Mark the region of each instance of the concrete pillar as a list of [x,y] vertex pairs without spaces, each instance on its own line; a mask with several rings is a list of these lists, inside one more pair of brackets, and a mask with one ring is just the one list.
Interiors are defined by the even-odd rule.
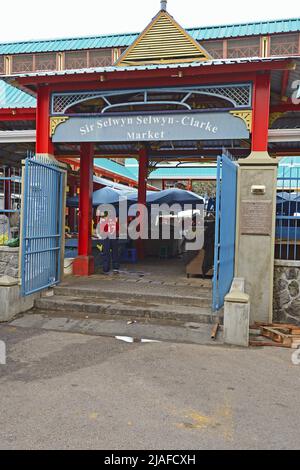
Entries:
[[223,339],[225,344],[247,347],[249,346],[249,330],[250,306],[249,295],[244,293],[244,279],[235,278],[233,281],[230,292],[226,296],[224,306],[224,330]]
[[277,163],[275,159],[271,158],[267,152],[253,152],[248,158],[239,161],[238,193],[237,198],[237,230],[235,276],[245,279],[245,292],[250,295],[251,307],[250,323],[257,321],[272,322],[274,258],[276,212]]

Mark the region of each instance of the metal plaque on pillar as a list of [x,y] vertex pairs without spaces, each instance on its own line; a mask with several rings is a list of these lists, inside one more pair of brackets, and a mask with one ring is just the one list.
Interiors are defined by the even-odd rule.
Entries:
[[258,201],[250,200],[243,200],[241,203],[240,215],[241,213],[240,231],[242,235],[260,235],[271,236],[272,232],[272,216],[273,212],[272,209],[273,205],[271,200]]

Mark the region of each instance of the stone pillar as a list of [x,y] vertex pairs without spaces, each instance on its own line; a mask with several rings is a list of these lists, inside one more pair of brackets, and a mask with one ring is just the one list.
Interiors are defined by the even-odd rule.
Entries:
[[280,260],[275,260],[274,289],[274,321],[288,323],[292,323],[300,325],[300,261]]
[[237,204],[237,230],[235,276],[245,279],[245,292],[250,296],[251,306],[250,323],[256,321],[271,322],[273,315],[273,291],[274,257],[276,210],[277,166],[276,160],[270,157],[267,152],[252,152],[248,158],[239,161],[239,170]]

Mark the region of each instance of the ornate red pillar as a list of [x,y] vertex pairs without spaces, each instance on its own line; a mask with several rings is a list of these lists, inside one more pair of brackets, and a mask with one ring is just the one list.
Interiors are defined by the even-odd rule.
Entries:
[[50,135],[50,94],[48,86],[40,86],[37,91],[37,101],[36,124],[36,154],[49,154],[53,155],[54,151],[53,146]]
[[[139,169],[138,192],[138,203],[142,205],[146,206],[147,187],[148,167],[148,154],[147,150],[144,146],[139,152]],[[144,240],[140,239],[137,240],[138,259],[143,260],[145,257]],[[142,233],[142,227],[140,227],[140,233]]]
[[93,167],[94,145],[91,143],[82,143],[80,147],[80,187],[79,210],[79,223],[78,246],[78,258],[74,261],[73,268],[73,275],[86,276],[93,274],[94,270],[94,259],[92,255],[92,243],[91,239],[92,225],[92,205],[93,183]]
[[252,151],[264,152],[268,150],[268,136],[269,124],[270,102],[270,72],[257,75],[254,85],[253,104],[252,129]]

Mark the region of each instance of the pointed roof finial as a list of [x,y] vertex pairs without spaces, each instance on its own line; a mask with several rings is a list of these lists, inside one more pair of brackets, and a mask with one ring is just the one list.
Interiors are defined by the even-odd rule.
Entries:
[[167,9],[167,0],[161,0],[161,9],[162,11],[166,11]]

